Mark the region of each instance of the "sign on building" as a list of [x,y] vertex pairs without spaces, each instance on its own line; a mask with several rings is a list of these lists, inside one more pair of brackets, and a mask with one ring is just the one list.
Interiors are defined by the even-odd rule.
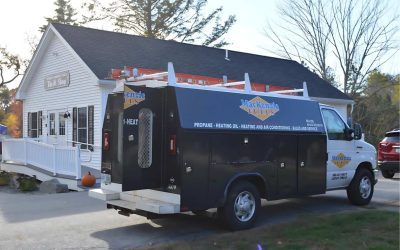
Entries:
[[64,71],[66,72],[63,72],[55,74],[49,76],[44,79],[44,88],[47,90],[57,89],[59,88],[68,87],[70,83],[69,71]]

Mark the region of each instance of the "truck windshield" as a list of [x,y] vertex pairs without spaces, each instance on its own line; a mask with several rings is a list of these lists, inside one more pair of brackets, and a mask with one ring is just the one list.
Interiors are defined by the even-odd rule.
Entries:
[[329,140],[346,140],[345,131],[346,126],[340,117],[335,111],[327,109],[322,109],[322,114],[325,124],[328,135]]

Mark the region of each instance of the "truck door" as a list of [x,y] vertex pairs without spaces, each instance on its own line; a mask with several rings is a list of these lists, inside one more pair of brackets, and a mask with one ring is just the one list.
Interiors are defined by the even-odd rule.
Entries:
[[353,140],[348,140],[345,131],[347,126],[341,117],[334,109],[322,108],[321,110],[328,138],[327,145],[328,154],[327,169],[327,189],[341,188],[342,187],[348,186],[355,172],[356,166],[354,166],[355,162],[352,158],[355,152],[354,148],[355,146]]
[[162,110],[164,98],[163,89],[125,86],[124,97],[123,134],[123,143],[124,147],[123,158],[123,191],[143,189],[156,188],[161,187],[162,170],[163,160],[163,110]]
[[104,176],[103,182],[108,185],[110,184],[109,182],[113,183],[122,184],[123,157],[123,146],[122,142],[123,134],[123,95],[120,93],[115,93],[108,96],[108,97],[103,126],[102,149],[102,162],[101,171]]

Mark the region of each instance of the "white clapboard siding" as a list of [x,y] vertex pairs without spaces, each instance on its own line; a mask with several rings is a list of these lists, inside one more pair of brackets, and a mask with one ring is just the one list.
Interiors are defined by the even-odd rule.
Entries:
[[[35,72],[30,72],[34,74],[25,91],[25,97],[23,101],[23,135],[27,138],[27,117],[28,112],[32,112],[43,111],[43,115],[47,115],[47,111],[58,109],[69,112],[71,116],[67,121],[66,128],[67,140],[72,140],[72,121],[73,107],[86,107],[90,105],[94,105],[94,144],[100,146],[101,142],[102,114],[105,104],[101,104],[104,99],[104,92],[93,75],[67,46],[56,36],[52,34],[50,42],[42,48],[44,53],[40,60],[35,61]],[[44,87],[44,79],[50,75],[60,73],[65,71],[69,71],[70,77],[70,86],[57,89],[47,90]],[[101,148],[96,147],[92,153],[90,165],[100,169],[101,161]],[[42,126],[44,137],[48,133],[46,125],[48,121],[47,117]]]

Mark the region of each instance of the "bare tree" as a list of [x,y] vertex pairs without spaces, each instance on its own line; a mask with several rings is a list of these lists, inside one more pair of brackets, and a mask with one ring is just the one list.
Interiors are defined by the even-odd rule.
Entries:
[[360,1],[350,0],[285,0],[278,8],[282,18],[279,24],[274,29],[270,23],[266,30],[266,34],[276,47],[272,52],[282,57],[300,61],[308,65],[325,80],[332,79],[332,67],[328,66],[328,62],[329,55],[334,55],[334,59],[340,68],[341,83],[344,92],[352,96],[357,95],[365,86],[367,75],[390,59],[399,49],[396,43],[395,36],[398,31],[398,15],[389,18],[387,14],[388,8],[383,0],[364,0]]
[[[22,75],[24,63],[19,56],[15,55],[12,54],[5,49],[0,47],[0,87],[2,87],[11,82],[21,75]],[[7,75],[11,75],[9,76],[7,78]]]
[[320,75],[325,80],[329,80],[329,70],[327,64],[327,55],[329,44],[328,38],[329,32],[329,28],[320,14],[323,10],[322,1],[294,0],[285,0],[278,9],[279,13],[282,18],[277,25],[278,29],[273,29],[271,23],[265,31],[266,36],[278,46],[275,50],[270,51],[281,57],[293,60],[298,60],[304,65],[308,65]]

